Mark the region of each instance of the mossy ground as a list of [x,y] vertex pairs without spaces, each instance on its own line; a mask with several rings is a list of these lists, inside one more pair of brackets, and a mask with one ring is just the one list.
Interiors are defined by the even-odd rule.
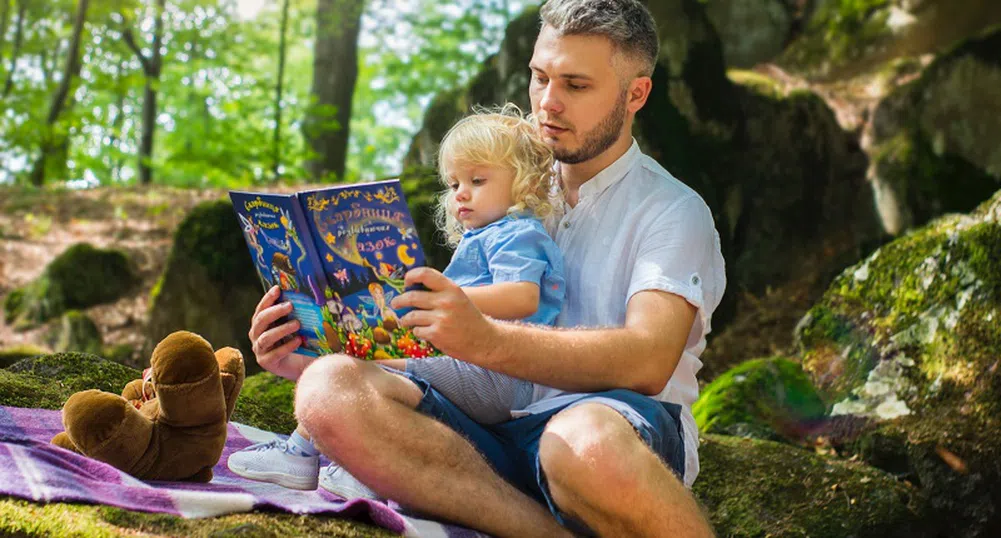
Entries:
[[800,537],[821,538],[911,536],[932,536],[921,531],[919,514],[922,500],[915,489],[882,472],[861,464],[821,456],[790,446],[768,441],[709,435],[704,438],[700,448],[700,457],[705,463],[693,490],[709,510],[714,528],[727,530],[724,535],[731,538]]
[[294,383],[267,372],[263,372],[247,377],[237,402],[232,420],[269,431],[283,433],[291,433],[297,426],[294,415]]
[[333,517],[260,512],[236,514],[204,519],[186,519],[168,515],[133,512],[111,507],[61,503],[39,504],[8,497],[0,497],[0,535],[28,538],[64,538],[84,536],[91,538],[134,536],[167,537],[226,537],[281,538],[291,536],[317,536],[348,538],[366,538],[398,536],[381,528]]

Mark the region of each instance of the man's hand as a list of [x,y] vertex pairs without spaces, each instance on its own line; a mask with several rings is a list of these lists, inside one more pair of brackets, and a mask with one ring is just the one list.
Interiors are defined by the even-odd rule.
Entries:
[[292,309],[291,303],[275,304],[280,296],[280,289],[274,285],[264,295],[257,306],[251,321],[251,326],[248,334],[259,365],[266,370],[282,377],[294,380],[298,378],[302,371],[309,362],[309,357],[293,353],[301,344],[300,337],[294,337],[282,345],[275,347],[284,337],[294,334],[300,327],[299,321],[293,319],[275,327],[271,326],[280,318],[291,313]]
[[478,355],[490,349],[498,335],[494,323],[483,315],[455,283],[433,268],[421,267],[409,271],[405,277],[405,286],[423,285],[428,291],[408,291],[393,299],[391,306],[395,309],[415,308],[399,320],[405,326],[413,327],[414,336],[431,342],[437,349],[450,356],[473,362]]

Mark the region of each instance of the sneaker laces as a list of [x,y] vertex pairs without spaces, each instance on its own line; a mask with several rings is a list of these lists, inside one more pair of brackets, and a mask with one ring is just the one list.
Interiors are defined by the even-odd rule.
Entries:
[[283,452],[288,452],[287,442],[283,440],[279,439],[274,439],[265,443],[259,443],[251,446],[244,450],[262,451],[269,450],[273,448],[277,448]]

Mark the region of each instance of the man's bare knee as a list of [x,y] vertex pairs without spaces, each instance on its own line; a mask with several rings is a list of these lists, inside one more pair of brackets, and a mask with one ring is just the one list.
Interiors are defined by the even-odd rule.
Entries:
[[[555,501],[562,507],[573,498],[613,497],[636,486],[637,478],[626,456],[630,450],[644,449],[642,441],[629,422],[612,408],[601,404],[584,404],[560,412],[550,420],[540,440],[539,459]],[[600,499],[591,499],[592,503],[602,504]]]

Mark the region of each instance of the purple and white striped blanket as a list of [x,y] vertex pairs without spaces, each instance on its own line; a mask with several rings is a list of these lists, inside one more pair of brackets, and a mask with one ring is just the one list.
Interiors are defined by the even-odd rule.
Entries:
[[50,445],[48,440],[62,429],[59,411],[0,406],[0,493],[39,502],[82,502],[110,505],[130,510],[171,514],[189,518],[208,517],[257,509],[278,510],[299,514],[335,515],[371,523],[408,536],[433,537],[480,537],[485,535],[463,528],[420,519],[406,514],[394,502],[389,504],[361,499],[345,500],[322,489],[314,491],[298,491],[271,484],[247,480],[231,473],[225,463],[231,453],[254,443],[268,441],[281,435],[230,422],[227,442],[220,462],[213,470],[215,478],[208,484],[141,481],[106,464]]

